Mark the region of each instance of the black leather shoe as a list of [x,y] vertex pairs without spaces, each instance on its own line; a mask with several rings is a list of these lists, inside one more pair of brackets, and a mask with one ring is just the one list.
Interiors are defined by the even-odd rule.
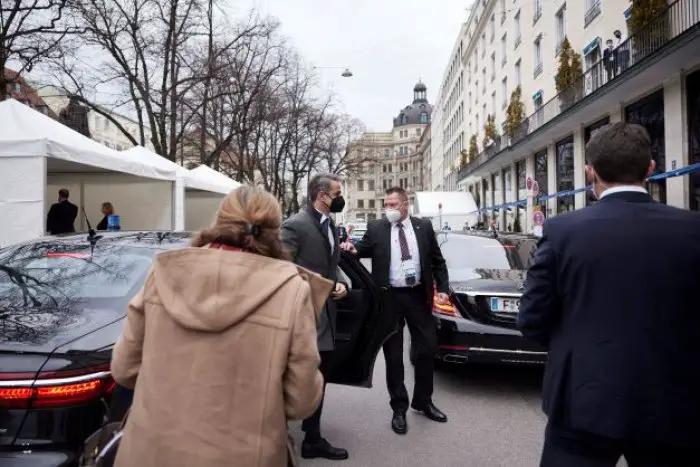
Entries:
[[404,412],[398,412],[398,411],[393,414],[391,425],[393,431],[398,434],[403,435],[407,433],[408,428],[407,423],[406,416]]
[[344,449],[334,447],[325,439],[321,438],[320,440],[311,442],[313,441],[304,440],[301,451],[301,456],[305,459],[324,458],[330,460],[344,460],[349,458],[348,452]]
[[413,404],[411,406],[413,409],[424,414],[429,419],[437,422],[444,423],[448,420],[446,415],[442,412],[431,402],[425,405],[420,406]]

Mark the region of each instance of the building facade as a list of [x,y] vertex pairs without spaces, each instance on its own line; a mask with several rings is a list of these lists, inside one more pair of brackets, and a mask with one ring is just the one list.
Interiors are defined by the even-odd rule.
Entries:
[[427,87],[420,81],[414,88],[414,98],[412,103],[401,110],[393,122],[392,132],[366,133],[357,141],[351,144],[348,150],[356,160],[365,160],[362,171],[346,180],[345,189],[347,204],[344,216],[347,222],[363,222],[380,218],[386,189],[396,186],[406,189],[409,193],[410,202],[413,203],[415,191],[422,191],[425,176],[423,155],[426,151],[430,152],[430,140],[429,127],[433,108],[427,99]]
[[58,117],[51,110],[45,101],[29,83],[20,75],[15,71],[8,68],[3,69],[3,80],[6,84],[6,93],[8,98],[12,98],[44,114],[53,118]]
[[[468,151],[470,138],[475,135],[478,146],[476,157],[468,158],[459,170],[457,177],[459,188],[473,193],[484,219],[496,219],[502,229],[509,227],[532,231],[534,211],[539,210],[549,217],[595,203],[588,190],[584,174],[585,144],[596,130],[609,122],[626,121],[643,124],[650,133],[659,173],[651,179],[649,190],[657,200],[680,207],[698,209],[700,197],[698,175],[673,176],[700,161],[698,73],[700,62],[700,4],[695,0],[679,0],[669,3],[668,9],[645,14],[652,19],[640,22],[641,12],[627,0],[543,1],[516,3],[506,0],[480,0],[475,3],[462,35],[465,94],[464,148]],[[555,81],[565,37],[581,60],[581,75],[570,84],[557,88]],[[507,131],[507,110],[517,87],[520,91],[524,117],[514,131]],[[531,197],[525,188],[528,176],[538,182],[539,191]],[[495,122],[496,136],[486,139],[484,121]]]

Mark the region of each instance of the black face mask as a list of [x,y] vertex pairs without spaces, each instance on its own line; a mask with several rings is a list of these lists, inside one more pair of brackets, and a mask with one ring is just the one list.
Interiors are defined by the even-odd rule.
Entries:
[[345,201],[343,197],[344,196],[338,196],[334,198],[333,198],[329,207],[330,212],[333,213],[338,213],[342,212],[345,206]]

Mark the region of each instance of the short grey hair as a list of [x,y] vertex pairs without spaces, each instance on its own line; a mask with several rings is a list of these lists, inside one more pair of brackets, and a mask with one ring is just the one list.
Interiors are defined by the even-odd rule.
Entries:
[[332,182],[342,183],[343,179],[339,176],[334,174],[318,174],[311,178],[308,185],[308,199],[311,203],[315,202],[320,192],[330,192]]

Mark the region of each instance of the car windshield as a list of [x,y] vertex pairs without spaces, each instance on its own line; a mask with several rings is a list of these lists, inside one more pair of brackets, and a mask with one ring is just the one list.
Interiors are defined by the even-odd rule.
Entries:
[[441,245],[441,249],[446,262],[451,280],[465,280],[471,277],[474,269],[522,270],[526,270],[530,265],[536,246],[537,240],[525,237],[517,238],[495,238],[488,236],[483,236],[452,234],[438,234],[438,241]]

